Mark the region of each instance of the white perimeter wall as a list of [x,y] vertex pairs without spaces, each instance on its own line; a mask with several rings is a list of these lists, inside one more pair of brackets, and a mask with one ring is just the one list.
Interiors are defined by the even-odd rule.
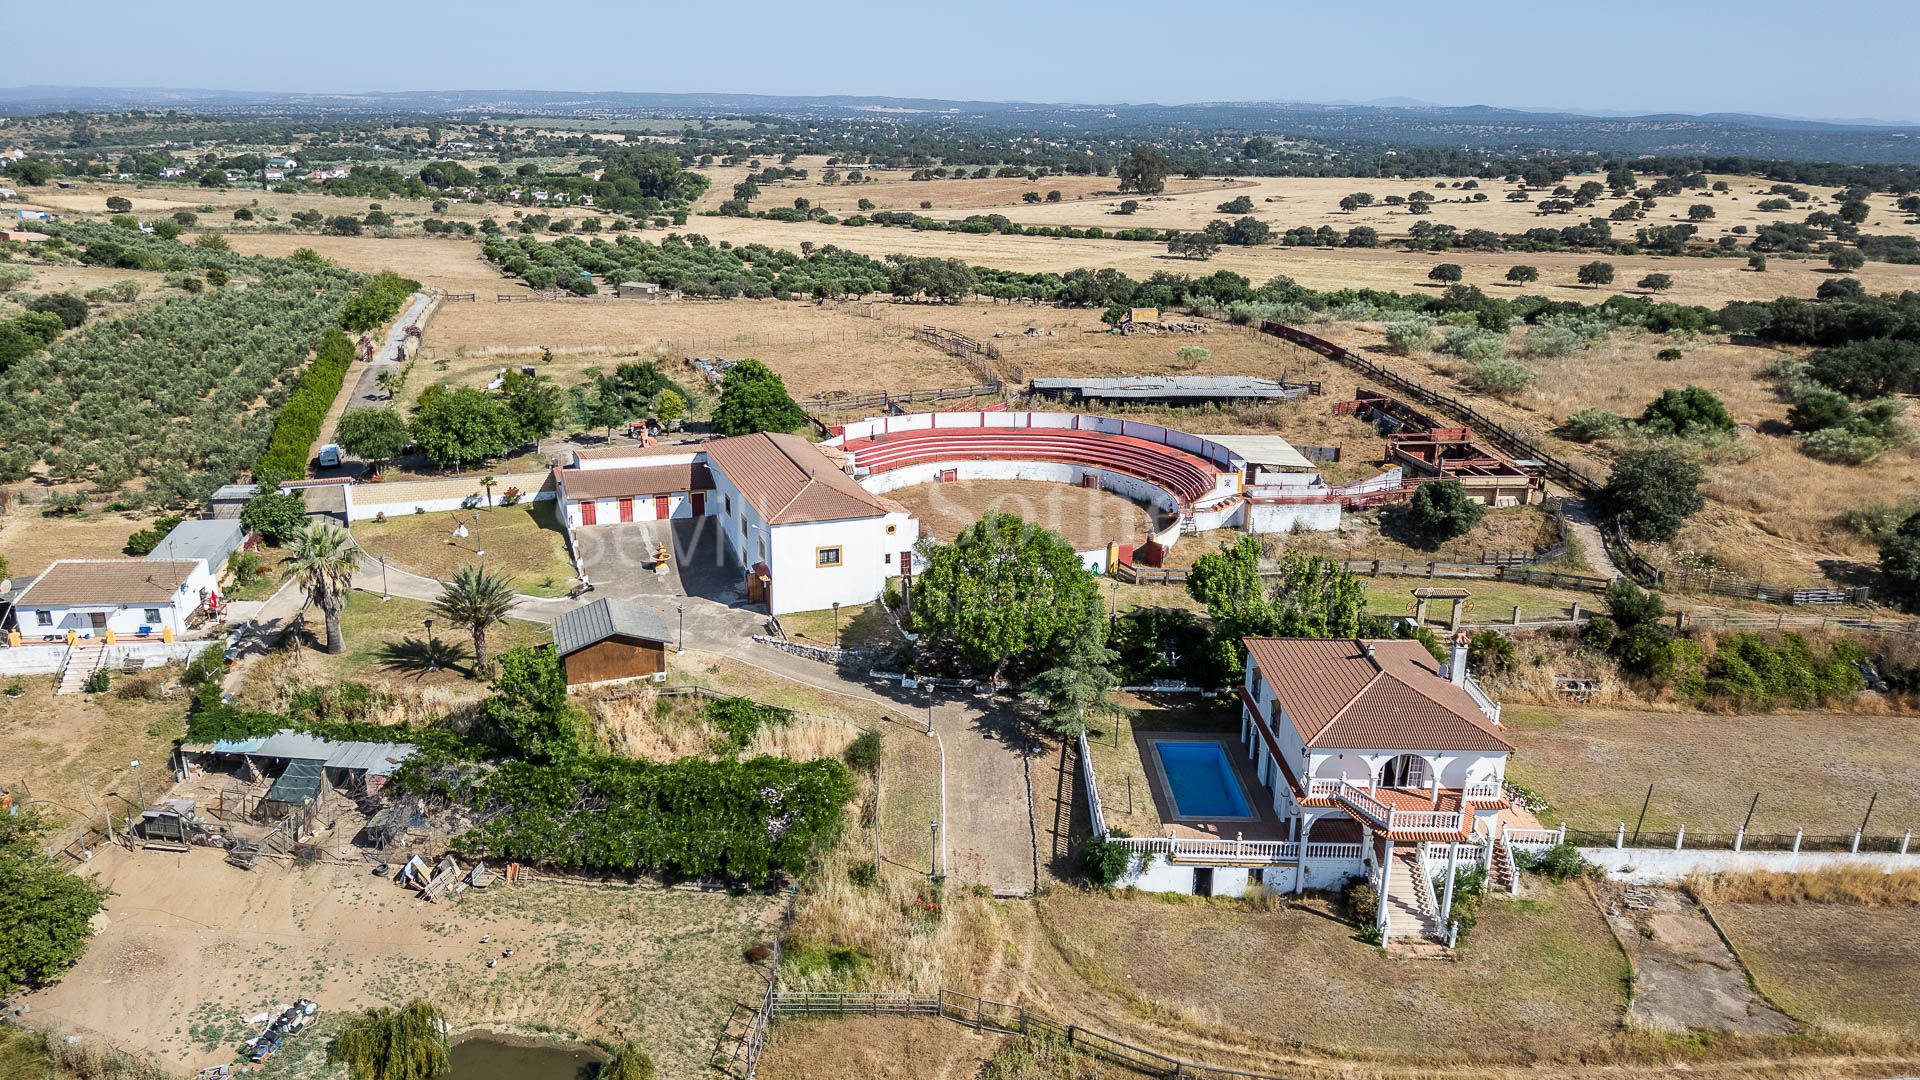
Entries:
[[690,450],[684,453],[664,454],[639,454],[629,457],[605,457],[585,458],[577,451],[573,454],[572,466],[583,471],[643,467],[659,467],[690,464],[704,457],[703,453],[697,450]]
[[1890,872],[1896,869],[1920,869],[1920,850],[1904,856],[1892,853],[1798,852],[1785,851],[1675,850],[1642,848],[1582,847],[1579,852],[1589,861],[1603,867],[1611,878],[1636,884],[1668,884],[1682,881],[1688,874],[1748,871],[1804,872],[1840,866],[1868,866]]
[[1271,504],[1251,503],[1247,505],[1246,527],[1249,532],[1259,534],[1292,532],[1296,530],[1313,531],[1336,531],[1340,526],[1343,510],[1337,501],[1321,504]]

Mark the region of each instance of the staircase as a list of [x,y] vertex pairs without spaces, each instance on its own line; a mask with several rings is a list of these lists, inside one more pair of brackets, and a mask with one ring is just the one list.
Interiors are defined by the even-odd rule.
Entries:
[[56,694],[71,694],[81,692],[92,673],[104,664],[106,647],[104,641],[98,638],[80,640],[70,647],[60,673]]
[[1412,854],[1398,851],[1390,862],[1387,894],[1384,900],[1390,910],[1390,925],[1389,936],[1391,941],[1421,941],[1445,943],[1433,903],[1430,884],[1423,886]]
[[1488,887],[1490,891],[1512,894],[1517,892],[1519,873],[1514,863],[1511,847],[1503,840],[1496,839],[1493,843],[1493,849],[1488,874]]

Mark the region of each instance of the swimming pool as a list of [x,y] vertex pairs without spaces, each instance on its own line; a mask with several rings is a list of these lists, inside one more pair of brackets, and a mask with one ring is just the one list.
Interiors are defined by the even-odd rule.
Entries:
[[1224,747],[1220,743],[1208,741],[1169,741],[1154,741],[1154,748],[1176,818],[1254,819]]

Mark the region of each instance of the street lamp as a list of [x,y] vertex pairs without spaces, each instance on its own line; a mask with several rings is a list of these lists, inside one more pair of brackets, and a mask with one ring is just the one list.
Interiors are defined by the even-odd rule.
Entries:
[[685,608],[684,604],[678,604],[679,628],[678,638],[676,646],[676,654],[683,654],[685,637],[684,632],[684,622]]
[[428,671],[437,671],[437,643],[434,637],[433,628],[435,619],[428,617],[424,619],[425,627],[429,635],[429,660]]
[[137,758],[129,762],[136,782],[136,790],[139,808],[144,809],[145,805],[143,787],[139,772],[140,762]]
[[834,627],[834,645],[837,650],[840,645],[839,611],[841,606],[840,602],[834,601],[831,606],[833,611]]
[[939,822],[937,818],[930,822],[930,832],[931,844],[929,877],[935,877],[938,873],[938,858],[939,846],[938,842]]
[[379,556],[382,572],[382,600],[385,602],[390,599],[390,593],[388,588],[387,561],[385,554],[383,553]]

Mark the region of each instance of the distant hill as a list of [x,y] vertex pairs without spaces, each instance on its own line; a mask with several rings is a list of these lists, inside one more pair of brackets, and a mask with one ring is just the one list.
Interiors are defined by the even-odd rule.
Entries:
[[906,124],[919,118],[996,127],[1062,126],[1089,130],[1155,127],[1262,132],[1311,138],[1517,151],[1536,149],[1647,154],[1743,155],[1758,158],[1920,164],[1920,125],[1862,121],[1827,121],[1733,113],[1622,115],[1547,111],[1478,105],[1449,108],[1397,98],[1358,104],[1247,102],[1073,104],[968,101],[880,96],[462,90],[344,94],[245,92],[197,89],[27,86],[0,89],[0,114],[25,115],[72,110],[174,109],[203,113],[269,116],[305,113],[536,116],[579,118],[755,116],[883,117]]

